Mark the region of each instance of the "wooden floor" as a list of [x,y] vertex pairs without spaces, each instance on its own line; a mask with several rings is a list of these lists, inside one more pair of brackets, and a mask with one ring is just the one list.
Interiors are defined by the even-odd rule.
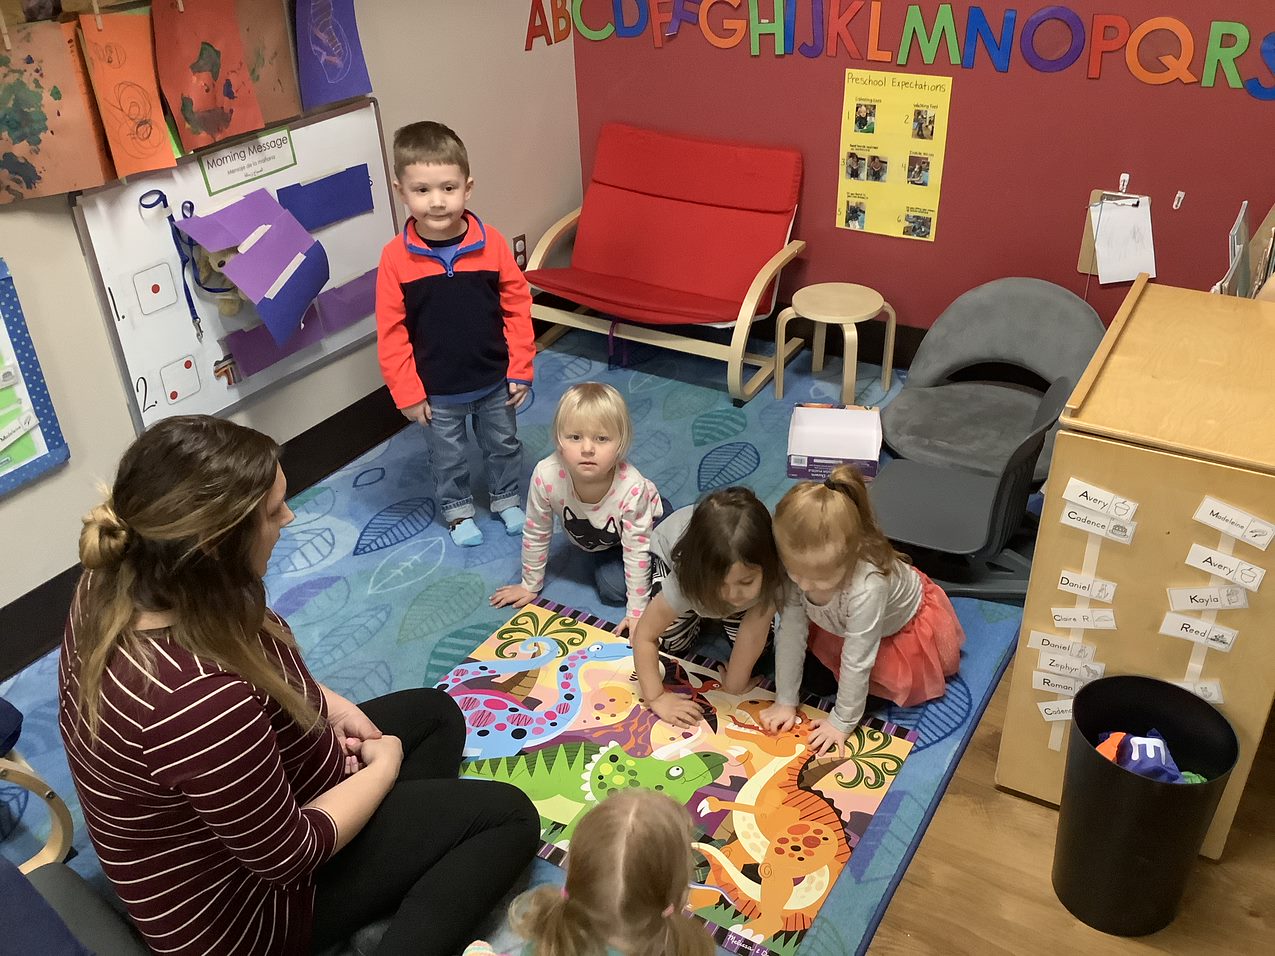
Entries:
[[1160,933],[1132,940],[1105,935],[1075,920],[1057,900],[1050,882],[1057,811],[995,788],[993,781],[1009,689],[1008,671],[986,712],[870,946],[869,954],[1041,954],[1045,956],[1161,953],[1254,955],[1275,952],[1275,720],[1268,726],[1221,861],[1199,859],[1177,919]]

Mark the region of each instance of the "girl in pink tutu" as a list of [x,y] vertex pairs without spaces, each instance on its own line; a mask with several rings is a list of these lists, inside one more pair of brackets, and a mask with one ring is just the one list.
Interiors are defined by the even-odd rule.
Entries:
[[862,476],[851,466],[839,466],[825,482],[804,482],[791,489],[778,504],[772,528],[789,579],[775,641],[777,702],[763,713],[762,720],[770,731],[788,730],[794,722],[807,649],[839,678],[836,703],[830,716],[812,723],[811,746],[817,754],[842,750],[846,739],[862,718],[868,692],[909,707],[944,695],[946,677],[956,673],[965,634],[945,593],[894,549],[875,522]]

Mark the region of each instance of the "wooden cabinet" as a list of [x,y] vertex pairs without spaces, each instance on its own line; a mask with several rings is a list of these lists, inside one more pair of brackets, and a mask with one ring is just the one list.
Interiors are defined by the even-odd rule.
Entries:
[[[1014,669],[996,776],[997,785],[1056,804],[1060,800],[1069,721],[1063,718],[1069,706],[1068,686],[1096,674],[1143,674],[1174,682],[1189,682],[1228,717],[1240,740],[1240,757],[1201,852],[1220,857],[1275,695],[1275,572],[1275,545],[1263,549],[1275,532],[1275,304],[1154,285],[1142,280],[1135,284],[1068,403],[1054,451]],[[1169,588],[1184,608],[1171,619]]]

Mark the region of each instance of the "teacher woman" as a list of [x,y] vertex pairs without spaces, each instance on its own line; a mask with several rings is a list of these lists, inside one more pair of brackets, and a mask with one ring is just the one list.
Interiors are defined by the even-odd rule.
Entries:
[[277,444],[262,433],[205,415],[169,418],[147,429],[124,454],[111,495],[85,518],[79,548],[84,571],[67,624],[59,669],[60,727],[87,826],[103,868],[150,948],[162,954],[305,954],[337,944],[368,923],[393,918],[376,953],[457,953],[529,862],[538,844],[538,815],[522,792],[502,784],[456,779],[466,730],[453,700],[432,688],[402,691],[357,706],[314,680],[286,623],[267,608],[263,577],[280,530],[292,520]]

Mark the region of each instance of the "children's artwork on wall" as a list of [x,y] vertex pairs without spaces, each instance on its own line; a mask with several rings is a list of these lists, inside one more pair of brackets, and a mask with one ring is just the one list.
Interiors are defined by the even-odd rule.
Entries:
[[301,112],[299,89],[286,8],[282,0],[237,0],[238,15],[247,68],[254,87],[265,124],[271,125],[293,118]]
[[372,88],[360,42],[353,0],[296,0],[296,44],[302,103],[306,110],[370,93]]
[[148,8],[140,8],[116,13],[82,14],[80,18],[81,44],[117,175],[122,177],[149,170],[173,167],[176,161],[171,147],[157,81],[152,27]]
[[245,58],[235,0],[189,0],[180,11],[176,0],[155,0],[152,10],[159,81],[183,146],[188,152],[234,136],[262,128],[264,121]]
[[[381,248],[398,230],[377,106],[369,98],[178,162],[173,169],[143,173],[76,198],[77,225],[100,283],[99,293],[138,429],[170,415],[226,412],[270,386],[301,374],[369,340],[375,333],[367,275],[375,273]],[[367,210],[322,227],[320,242],[275,200],[289,187],[323,180],[359,168],[358,203],[368,202]]]
[[916,733],[881,721],[865,721],[847,741],[846,756],[811,757],[807,742],[809,721],[820,713],[808,706],[794,731],[772,735],[761,731],[760,713],[775,700],[773,692],[759,687],[740,697],[722,692],[712,662],[661,657],[665,687],[702,705],[706,717],[694,731],[683,731],[659,720],[640,703],[631,650],[607,622],[542,599],[518,611],[438,685],[457,701],[468,722],[463,776],[508,782],[528,793],[542,818],[542,858],[561,864],[576,824],[589,808],[618,790],[635,787],[661,790],[686,805],[694,821],[697,882],[691,886],[689,907],[708,924],[718,944],[733,952],[793,954],[862,837],[916,740]]
[[42,21],[9,28],[12,51],[0,51],[0,203],[98,186],[114,176],[104,136],[88,87],[87,74],[79,52],[75,24]]
[[4,260],[0,258],[0,497],[67,462],[69,452],[52,405],[28,331],[13,279]]

